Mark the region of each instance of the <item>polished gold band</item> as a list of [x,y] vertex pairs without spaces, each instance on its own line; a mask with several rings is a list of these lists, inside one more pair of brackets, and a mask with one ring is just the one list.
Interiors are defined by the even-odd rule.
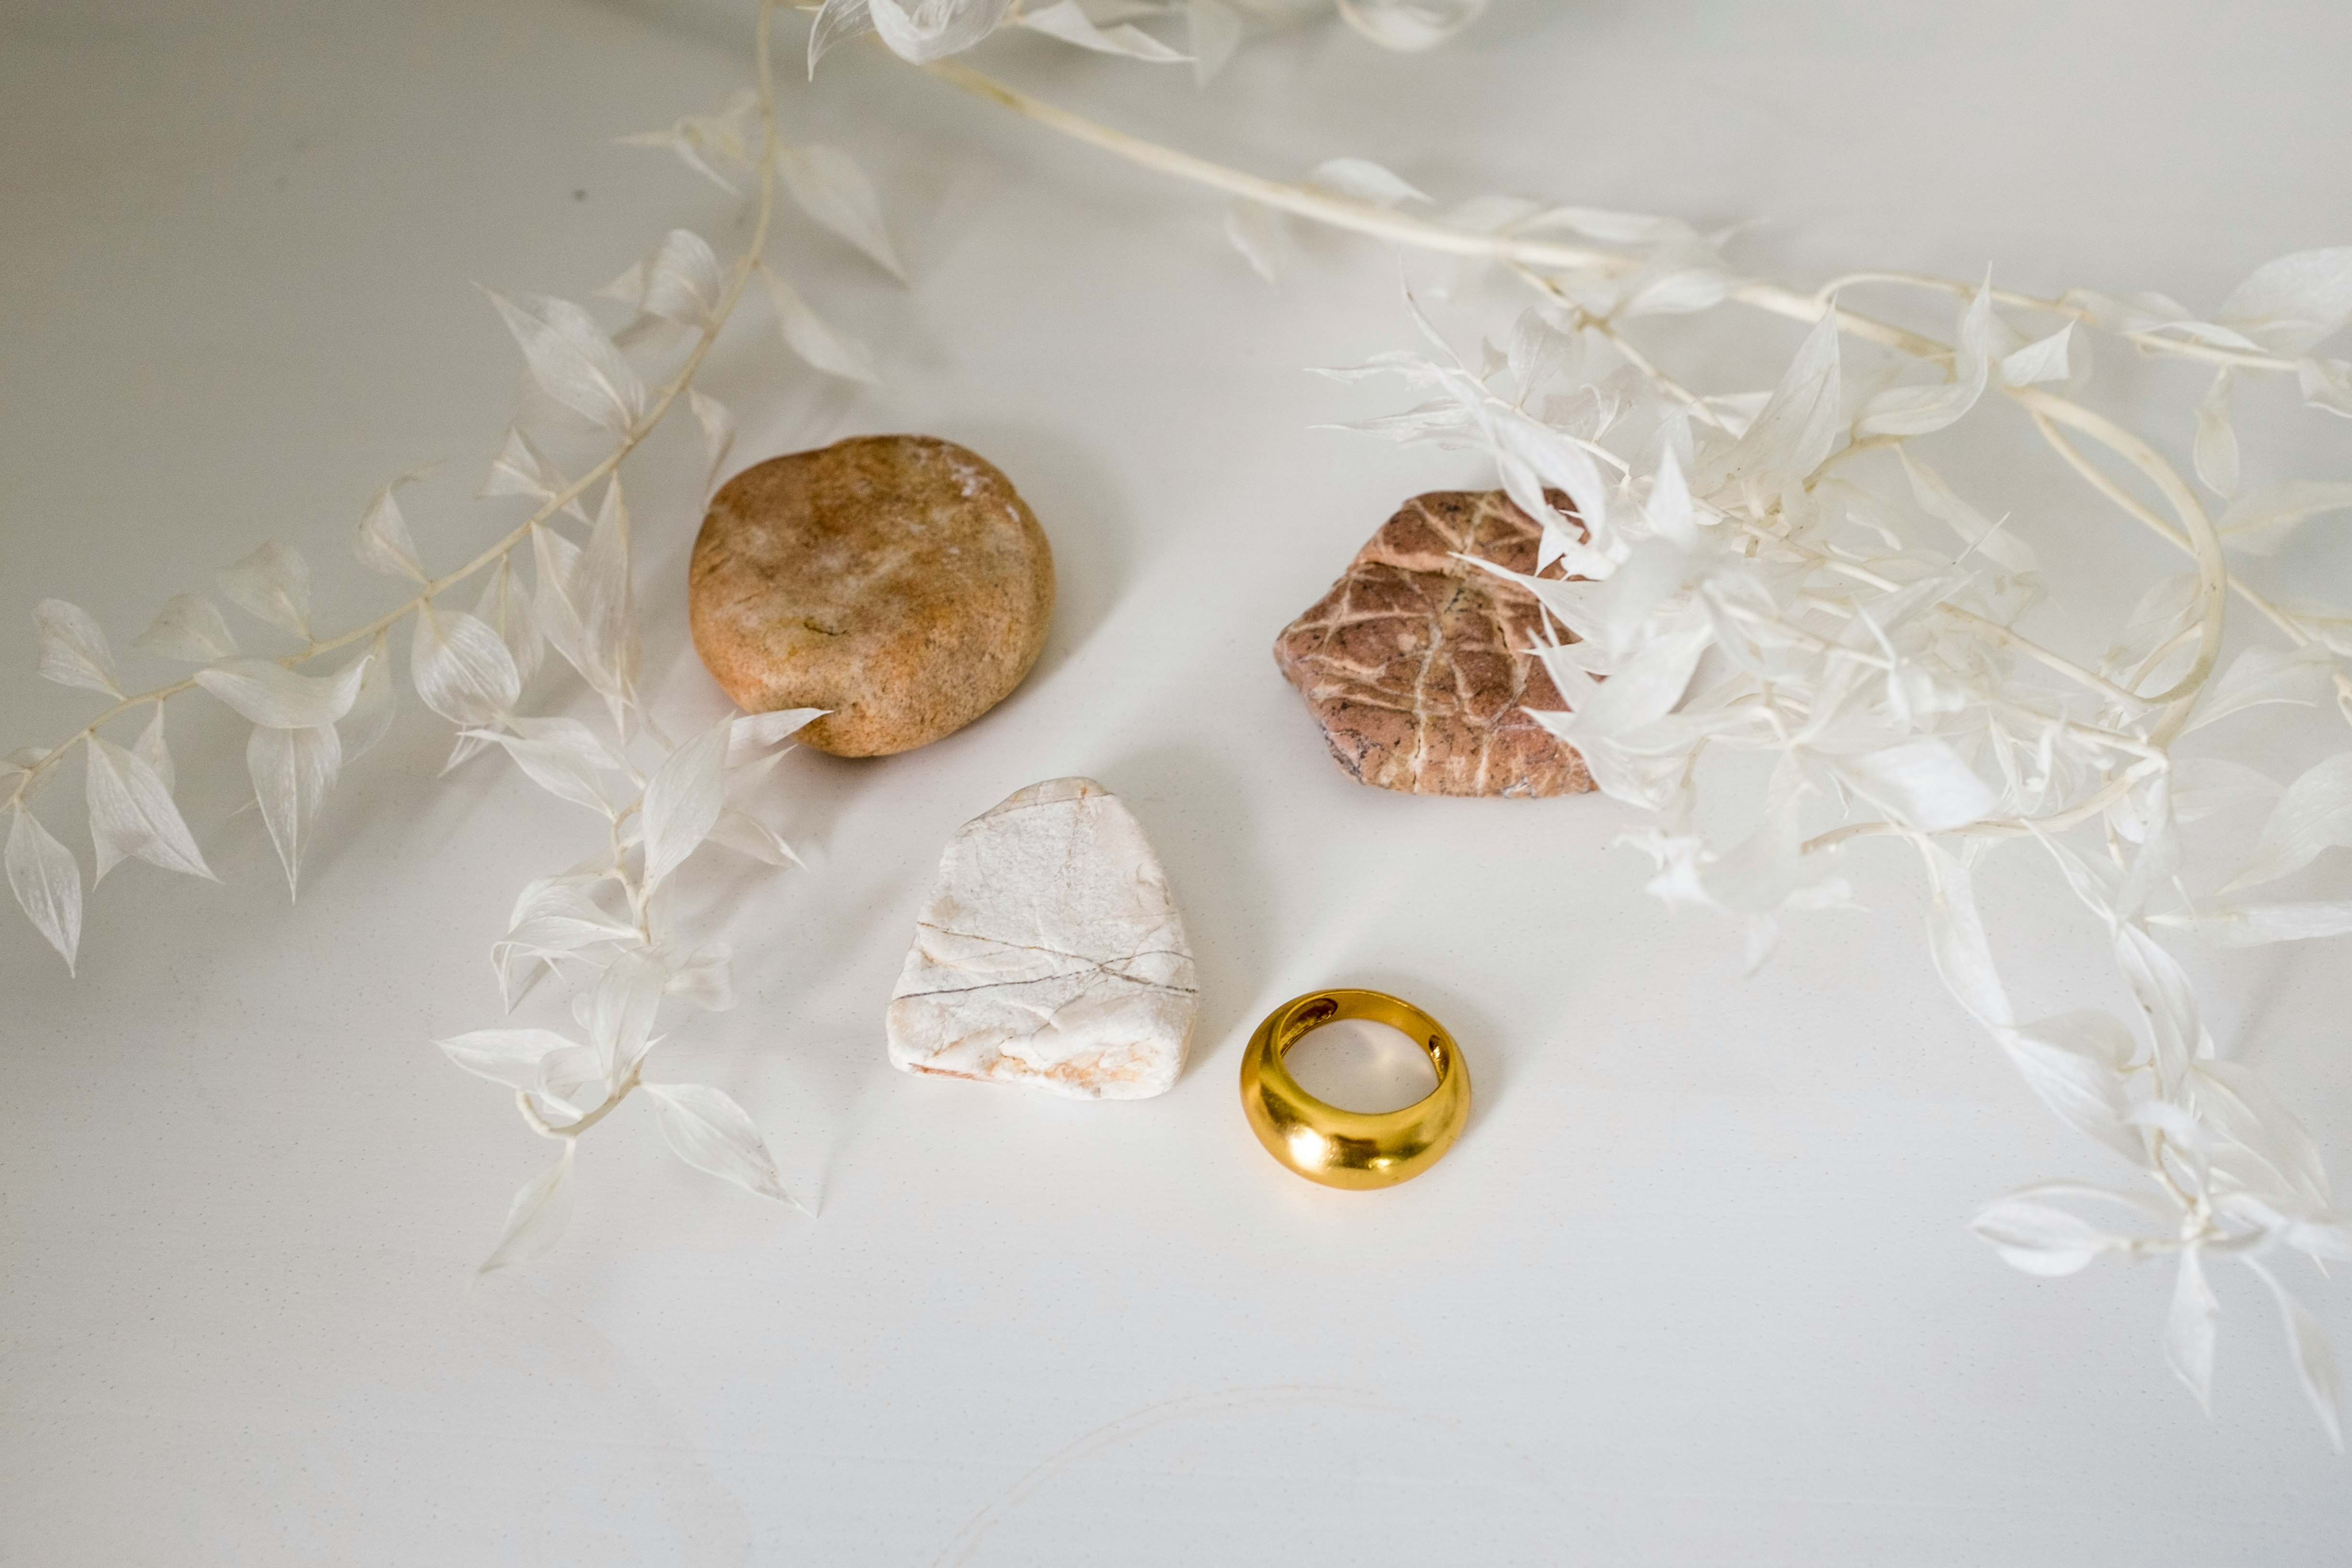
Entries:
[[[1452,1036],[1427,1013],[1398,998],[1374,991],[1335,988],[1309,992],[1274,1009],[1255,1032],[1241,1066],[1240,1090],[1247,1119],[1260,1141],[1277,1161],[1312,1182],[1340,1188],[1367,1189],[1394,1185],[1420,1173],[1443,1157],[1466,1122],[1470,1101],[1469,1076]],[[1313,1028],[1351,1016],[1388,1024],[1411,1037],[1426,1051],[1438,1076],[1435,1089],[1413,1105],[1385,1113],[1355,1113],[1308,1096],[1285,1067],[1284,1054]]]

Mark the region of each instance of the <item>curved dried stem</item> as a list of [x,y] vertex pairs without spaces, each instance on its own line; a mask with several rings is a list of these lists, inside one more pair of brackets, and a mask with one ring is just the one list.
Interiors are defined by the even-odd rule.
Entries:
[[[757,192],[753,235],[730,268],[724,292],[677,370],[662,384],[643,414],[619,435],[613,450],[536,509],[530,517],[457,569],[426,581],[410,598],[364,624],[275,658],[273,662],[291,669],[323,656],[369,640],[416,612],[448,589],[505,560],[528,541],[533,529],[549,521],[613,474],[661,424],[679,397],[685,395],[755,273],[772,223],[780,146],[776,132],[774,89],[770,45],[772,16],[782,0],[762,0],[759,19],[759,100],[763,127],[761,154],[755,170]],[[123,698],[52,749],[18,777],[0,810],[24,800],[41,776],[77,744],[85,744],[110,721],[138,707],[162,704],[198,687],[194,676]]]

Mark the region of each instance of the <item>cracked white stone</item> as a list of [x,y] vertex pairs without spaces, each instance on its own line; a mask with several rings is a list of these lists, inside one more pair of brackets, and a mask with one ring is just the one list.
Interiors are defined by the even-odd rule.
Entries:
[[1163,870],[1139,823],[1118,798],[1093,780],[1071,777],[1034,784],[961,827],[948,846],[887,1016],[889,1058],[901,1070],[1029,1085],[1076,1098],[1140,1099],[1166,1092],[1180,1072],[1199,1005],[1194,964]]

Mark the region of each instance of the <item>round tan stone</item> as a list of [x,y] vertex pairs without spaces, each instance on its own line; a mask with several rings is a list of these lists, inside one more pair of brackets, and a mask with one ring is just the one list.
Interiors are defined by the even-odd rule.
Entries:
[[838,756],[878,756],[919,747],[967,725],[1012,692],[1040,656],[1048,629],[1055,589],[1050,547],[1042,528],[1005,476],[977,454],[950,441],[916,435],[848,438],[824,449],[775,458],[735,475],[714,497],[694,548],[689,573],[689,616],[696,649],[719,683],[749,712],[815,706],[830,711],[799,733],[810,744]]

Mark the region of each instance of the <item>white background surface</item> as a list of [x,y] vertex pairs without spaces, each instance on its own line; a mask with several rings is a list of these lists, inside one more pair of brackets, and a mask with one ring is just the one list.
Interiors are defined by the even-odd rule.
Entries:
[[[742,1007],[682,1028],[667,1072],[722,1084],[758,1116],[813,1223],[686,1171],[634,1105],[587,1141],[573,1230],[541,1264],[472,1283],[512,1192],[548,1158],[499,1091],[448,1067],[428,1039],[497,1021],[487,951],[520,884],[585,852],[585,822],[486,760],[436,784],[444,729],[415,709],[341,788],[297,908],[241,795],[241,728],[190,701],[174,711],[184,802],[225,889],[128,865],[93,895],[78,982],[13,913],[0,922],[6,1094],[0,1096],[0,1559],[28,1563],[2315,1563],[2343,1562],[2352,1488],[2294,1393],[2268,1302],[2228,1276],[2218,1409],[2205,1418],[2158,1359],[2168,1279],[2120,1267],[2054,1282],[2011,1274],[1963,1229],[1977,1202],[2032,1179],[2112,1173],[2043,1113],[1933,981],[1907,866],[1890,849],[1855,858],[1870,915],[1824,917],[1744,982],[1733,930],[1656,909],[1612,804],[1429,801],[1361,790],[1333,767],[1267,649],[1399,499],[1478,471],[1308,426],[1383,405],[1298,373],[1405,342],[1393,258],[1368,244],[1313,242],[1271,290],[1222,247],[1219,207],[854,50],[787,112],[874,170],[917,283],[910,294],[797,232],[775,254],[885,364],[887,390],[854,398],[782,360],[755,305],[710,375],[744,421],[739,462],[865,430],[923,429],[972,444],[1013,476],[1055,542],[1063,596],[1045,660],[1003,709],[949,742],[878,763],[796,754],[781,773],[808,874],[698,861],[703,930],[737,944]],[[342,545],[369,490],[419,461],[457,459],[409,508],[430,563],[461,559],[508,516],[466,500],[503,426],[516,355],[472,283],[583,296],[678,223],[726,242],[735,217],[720,193],[614,137],[714,104],[748,76],[748,13],[717,0],[404,4],[0,2],[0,648],[7,746],[69,731],[87,704],[34,679],[30,604],[53,593],[91,607],[124,647],[161,602],[273,536],[312,554],[327,626],[383,600]],[[1492,188],[1717,220],[1768,216],[1742,258],[1794,282],[1872,264],[2215,299],[2261,259],[2350,237],[2352,12],[2337,5],[1507,3],[1455,48],[1402,60],[1327,27],[1262,47],[1214,86],[1016,39],[978,62],[1124,125],[1276,174],[1354,153],[1453,199]],[[1097,1105],[891,1073],[879,1018],[940,844],[1019,784],[1081,771],[1121,792],[1159,842],[1193,934],[1206,998],[1189,1071],[1163,1100]],[[1471,1131],[1426,1180],[1372,1197],[1309,1188],[1257,1150],[1234,1103],[1238,1048],[1267,1006],[1332,982],[1401,991],[1448,1022],[1475,1068]],[[2340,1173],[2352,1137],[2341,949],[2190,956],[2218,1033],[2304,1108]],[[2163,560],[2012,430],[1951,463],[2083,583],[2042,624],[2092,644]],[[640,579],[656,687],[675,731],[720,710],[683,634],[694,443],[673,431],[646,458]],[[2097,941],[2021,857],[1987,879],[2011,990],[2046,1011],[2116,1000]],[[2249,473],[2346,476],[2345,427],[2297,416],[2250,448]],[[1721,385],[1764,384],[1795,335],[1745,324],[1738,355],[1672,339]],[[2114,407],[2154,384],[2178,440],[2194,392],[2109,357],[2099,385]],[[2345,579],[2348,558],[2319,542],[2278,568]],[[2313,1287],[2339,1344],[2352,1347],[2352,1293]]]

